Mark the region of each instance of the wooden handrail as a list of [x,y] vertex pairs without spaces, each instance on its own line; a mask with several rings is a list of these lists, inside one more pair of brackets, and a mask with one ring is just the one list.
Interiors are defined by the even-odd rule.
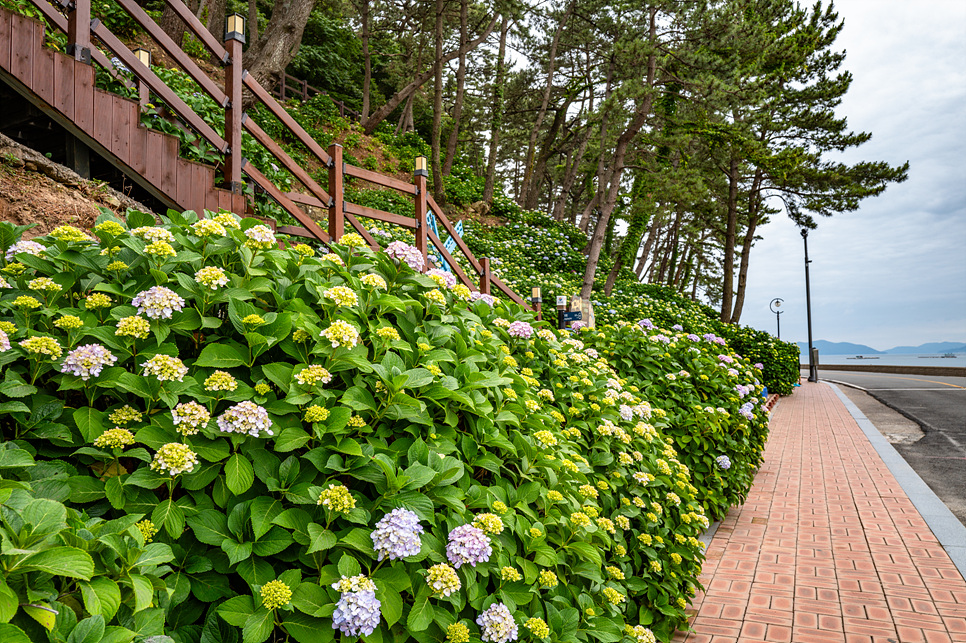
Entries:
[[[448,218],[426,189],[426,175],[420,171],[412,184],[360,167],[333,162],[333,154],[324,150],[252,76],[236,67],[241,59],[240,46],[232,53],[215,38],[181,0],[166,0],[188,28],[228,69],[252,94],[276,118],[329,170],[330,188],[327,192],[250,117],[242,117],[241,126],[281,164],[310,194],[283,193],[254,166],[247,162],[240,170],[302,225],[278,227],[280,233],[317,238],[327,243],[339,240],[345,220],[375,249],[380,246],[356,217],[365,217],[414,230],[417,248],[426,256],[428,243],[432,245],[449,265],[460,281],[472,289],[477,287],[436,234],[427,227],[427,216],[431,211],[472,267],[482,279],[480,289],[488,293],[491,284],[516,303],[529,308],[525,301],[489,270],[489,262],[477,260]],[[44,0],[31,0],[54,27],[69,33],[73,30],[78,43],[86,43],[87,33],[92,34],[144,84],[172,109],[174,113],[211,144],[234,165],[240,160],[240,149],[229,149],[229,143],[185,103],[150,69],[141,64],[135,55],[98,20],[92,20],[88,32],[67,20]],[[119,4],[210,97],[229,112],[233,111],[227,91],[218,87],[150,17],[134,0],[118,0]],[[416,217],[412,218],[344,201],[342,183],[345,175],[412,196],[416,203]],[[295,203],[328,210],[330,234]],[[91,48],[91,58],[118,77],[110,60],[96,48]],[[236,114],[233,121],[234,148],[240,148]],[[84,14],[89,0],[75,0],[84,3]]]
[[411,196],[416,194],[416,190],[413,184],[404,182],[394,178],[382,175],[376,172],[355,166],[347,165],[345,169],[345,174],[350,176],[386,187],[391,188]]
[[[297,123],[285,109],[280,106],[277,102],[250,74],[246,74],[243,79],[244,84],[260,102],[266,106],[270,113],[295,134],[300,143],[304,144],[323,164],[328,165],[331,159],[327,152]],[[177,2],[178,0],[167,0]]]
[[470,262],[474,269],[481,275],[483,271],[483,267],[476,259],[454,227],[436,203],[432,196],[428,194],[427,199],[430,208],[436,216],[438,222],[440,222],[460,249]]
[[116,0],[120,6],[128,12],[135,20],[188,75],[219,105],[224,107],[229,99],[226,95],[175,42],[171,37],[166,34],[134,0]]

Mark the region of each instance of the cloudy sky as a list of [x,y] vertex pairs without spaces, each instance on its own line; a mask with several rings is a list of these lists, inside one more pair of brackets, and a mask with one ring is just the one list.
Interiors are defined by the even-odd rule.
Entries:
[[[862,204],[857,211],[821,220],[809,237],[813,338],[860,343],[879,349],[937,341],[966,342],[966,0],[836,0],[835,5],[847,24],[837,44],[847,51],[845,66],[855,78],[841,109],[853,130],[873,132],[872,140],[843,157],[845,161],[884,160],[894,165],[910,161],[909,180]],[[772,298],[783,297],[782,338],[791,341],[807,340],[803,245],[798,229],[782,214],[758,232],[763,238],[752,252],[747,298],[741,323],[775,333],[775,316],[768,309]]]

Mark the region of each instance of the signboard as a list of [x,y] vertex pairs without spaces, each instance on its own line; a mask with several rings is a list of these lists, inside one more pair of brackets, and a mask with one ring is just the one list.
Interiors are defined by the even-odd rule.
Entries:
[[556,305],[559,307],[565,307],[567,303],[567,297],[565,296],[557,296],[556,299]]
[[581,311],[573,311],[569,312],[563,312],[563,322],[569,322],[578,321],[582,320],[582,315]]

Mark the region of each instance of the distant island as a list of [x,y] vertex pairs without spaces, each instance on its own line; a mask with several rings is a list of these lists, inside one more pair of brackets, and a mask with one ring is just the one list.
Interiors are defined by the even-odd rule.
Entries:
[[[895,354],[925,354],[966,353],[966,343],[960,342],[935,342],[922,344],[918,346],[898,346],[887,350],[881,351],[865,345],[846,342],[832,342],[825,340],[818,340],[813,342],[813,346],[818,349],[820,354],[831,355],[872,355]],[[807,342],[797,342],[803,354],[807,356],[808,346]]]

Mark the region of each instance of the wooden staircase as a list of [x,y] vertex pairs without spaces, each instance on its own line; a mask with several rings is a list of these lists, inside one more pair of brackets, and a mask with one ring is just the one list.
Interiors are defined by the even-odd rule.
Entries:
[[178,138],[149,129],[140,124],[140,106],[138,102],[98,89],[94,85],[95,70],[93,66],[43,46],[45,27],[38,21],[0,8],[0,79],[58,124],[169,207],[181,210],[212,211],[223,209],[243,213],[247,206],[245,196],[216,187],[218,177],[214,167],[180,158]]
[[[241,214],[251,211],[243,190],[246,182],[267,197],[299,225],[277,225],[277,232],[328,242],[337,241],[350,228],[362,236],[374,250],[381,248],[361,219],[372,219],[410,230],[427,266],[435,260],[449,269],[468,287],[488,294],[493,287],[513,301],[529,308],[525,301],[491,272],[489,258],[476,259],[427,189],[426,159],[417,159],[412,184],[343,162],[341,146],[333,142],[325,151],[244,68],[242,34],[228,33],[223,43],[214,38],[182,0],[164,0],[184,22],[189,30],[226,69],[223,90],[153,21],[136,0],[114,0],[143,30],[224,112],[224,136],[198,114],[91,13],[92,0],[29,0],[51,28],[67,34],[67,55],[44,47],[45,25],[37,20],[0,8],[0,80],[29,103],[168,207],[200,213],[222,209]],[[142,97],[164,105],[189,129],[214,149],[223,163],[219,169],[180,158],[178,138],[141,126],[139,102],[96,88],[94,63],[121,81],[109,55],[116,57],[136,78],[136,84],[122,80]],[[324,188],[242,109],[243,88],[327,169],[328,185]],[[415,200],[413,218],[345,201],[345,180],[391,189]],[[299,192],[284,192],[242,156],[242,132],[271,155],[300,188]],[[327,211],[327,221],[316,221],[299,204]],[[451,253],[438,235],[448,233]],[[0,124],[6,114],[0,91]],[[440,227],[430,229],[429,216],[434,216]]]

